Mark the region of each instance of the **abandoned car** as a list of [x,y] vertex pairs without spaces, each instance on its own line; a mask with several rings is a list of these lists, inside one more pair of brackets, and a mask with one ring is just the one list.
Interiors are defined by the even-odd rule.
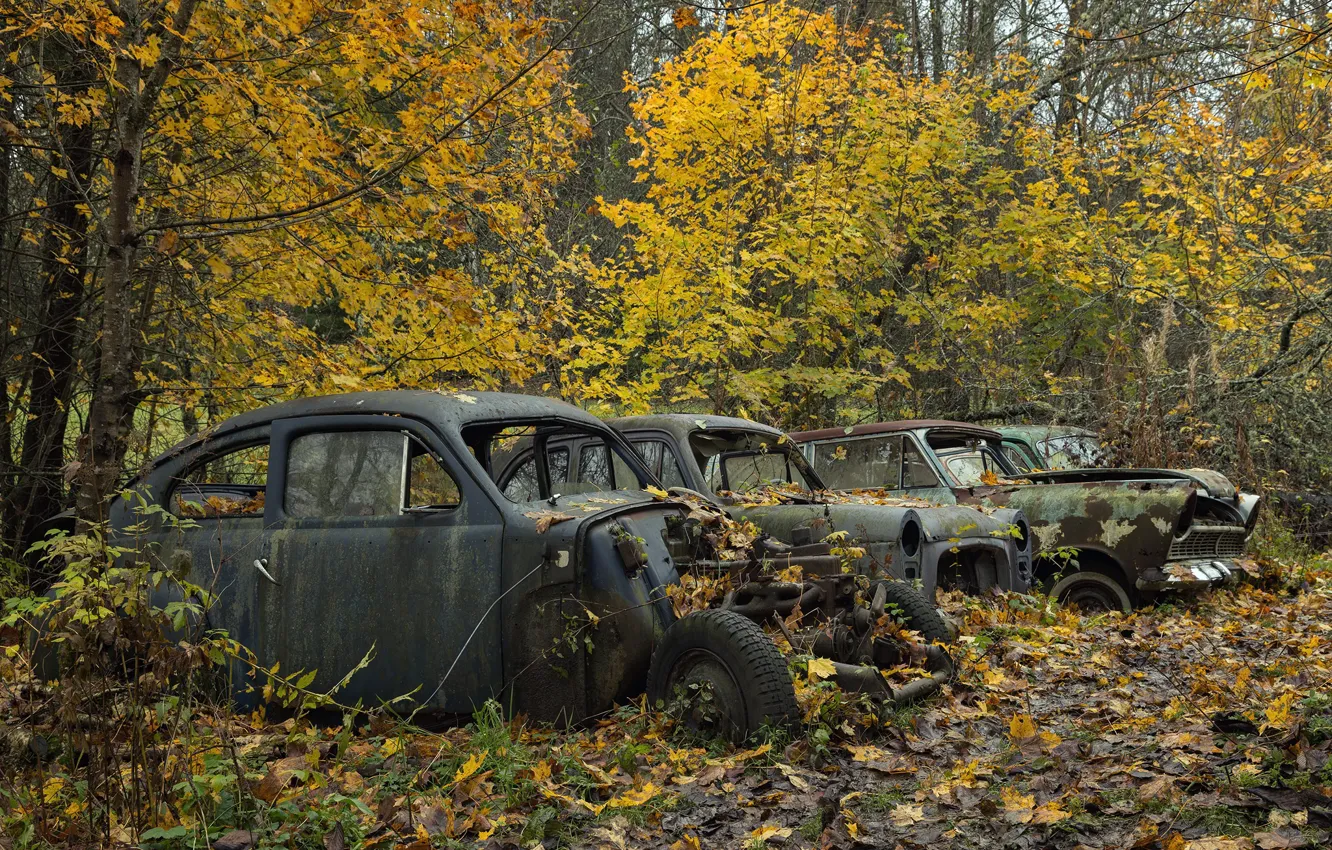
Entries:
[[[999,432],[972,424],[935,420],[910,420],[792,433],[823,480],[840,489],[876,486],[934,501],[1014,507],[1023,510],[1032,528],[1037,552],[1035,576],[1055,597],[1088,609],[1128,609],[1162,591],[1204,587],[1232,579],[1257,518],[1256,497],[1238,494],[1224,477],[1209,471],[1173,472],[1157,470],[1085,470],[1049,473],[1021,473],[1009,462]],[[916,458],[912,475],[906,475],[901,457]]]
[[[468,714],[489,699],[539,720],[578,721],[646,690],[650,699],[666,701],[705,689],[711,694],[712,728],[736,736],[798,717],[786,661],[756,622],[790,616],[798,604],[804,619],[783,625],[793,643],[835,660],[838,682],[885,700],[905,698],[937,684],[952,668],[937,646],[924,652],[930,678],[894,690],[878,670],[910,654],[872,633],[877,619],[862,604],[868,595],[851,575],[784,583],[755,576],[756,558],[721,564],[689,536],[688,506],[645,491],[659,484],[638,454],[608,426],[567,403],[512,394],[396,391],[330,396],[281,403],[231,418],[158,457],[131,487],[160,512],[135,509],[136,498],[117,499],[112,512],[112,533],[134,534],[137,557],[157,557],[215,595],[203,626],[225,629],[253,653],[257,667],[317,672],[311,688],[326,691],[371,655],[336,695],[345,704],[373,705],[410,694],[406,703],[446,714]],[[539,446],[571,439],[596,441],[617,477],[573,495],[552,493],[556,465],[544,451],[536,453],[533,490],[497,487],[491,458],[524,437]],[[665,590],[686,570],[728,570],[742,593],[721,607],[677,617]],[[767,540],[762,558],[829,560],[829,546],[792,548]],[[868,602],[883,614],[889,594],[929,607],[909,587],[876,589]],[[232,691],[242,703],[254,699],[245,663],[230,665]],[[794,628],[816,622],[812,637]],[[163,510],[190,521],[166,522]]]
[[[664,486],[688,490],[722,505],[732,517],[748,520],[775,538],[797,544],[816,543],[836,531],[846,531],[849,539],[866,551],[857,566],[862,573],[921,583],[926,599],[933,599],[937,585],[977,593],[994,586],[1009,590],[1025,591],[1032,573],[1026,521],[1019,510],[1002,509],[985,512],[966,506],[932,506],[919,500],[832,494],[789,438],[776,429],[743,419],[695,414],[661,414],[609,420],[609,424],[626,437]],[[547,442],[546,454],[553,487],[565,493],[614,487],[623,474],[594,435]],[[516,499],[534,494],[538,458],[530,450],[517,452],[500,474],[501,486]]]

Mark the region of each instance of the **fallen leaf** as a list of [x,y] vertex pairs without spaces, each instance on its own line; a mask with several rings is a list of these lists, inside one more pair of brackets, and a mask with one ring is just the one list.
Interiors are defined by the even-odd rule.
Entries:
[[747,847],[757,847],[772,838],[789,838],[793,833],[792,828],[785,828],[770,824],[761,826],[751,832],[749,838],[745,843]]
[[1255,833],[1252,838],[1261,850],[1293,850],[1310,846],[1309,840],[1296,829],[1286,827],[1276,831]]
[[1017,714],[1010,720],[1009,729],[1010,738],[1015,741],[1024,741],[1034,737],[1039,733],[1033,717],[1027,714]]
[[825,658],[811,658],[807,663],[807,668],[809,680],[813,682],[834,677],[836,674],[836,669],[833,661]]
[[476,774],[484,762],[487,756],[489,751],[487,750],[478,753],[473,753],[468,759],[456,772],[454,776],[454,782],[457,783],[461,782]]
[[895,806],[891,813],[891,819],[894,825],[900,827],[908,827],[920,822],[924,819],[923,806],[902,803]]
[[1053,824],[1071,818],[1072,814],[1066,810],[1055,801],[1050,801],[1036,808],[1033,813],[1032,824]]
[[575,519],[575,517],[561,512],[541,510],[542,511],[525,512],[524,515],[528,518],[536,520],[536,531],[539,533],[545,533],[552,525],[569,520]]
[[628,791],[608,801],[606,806],[610,808],[627,808],[641,806],[659,794],[661,789],[651,783],[647,783],[640,788]]

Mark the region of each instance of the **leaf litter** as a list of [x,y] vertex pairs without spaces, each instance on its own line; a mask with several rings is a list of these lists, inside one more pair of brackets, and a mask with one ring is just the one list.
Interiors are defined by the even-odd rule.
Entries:
[[[742,748],[692,737],[637,701],[590,726],[566,732],[503,719],[497,706],[487,705],[468,726],[430,732],[375,713],[347,726],[249,716],[204,721],[171,757],[242,766],[241,789],[254,803],[245,821],[204,823],[183,805],[164,810],[163,824],[232,848],[309,845],[424,849],[435,846],[644,848],[781,847],[1135,848],[1139,850],[1214,850],[1324,847],[1332,829],[1332,567],[1321,562],[1301,569],[1262,563],[1259,581],[1134,613],[1085,617],[1037,596],[942,597],[942,608],[961,628],[956,678],[939,697],[885,714],[837,689],[817,661],[790,656],[806,729]],[[55,844],[81,812],[77,788],[31,766],[17,781],[40,781],[43,840]],[[18,685],[12,664],[0,685],[0,713],[21,716],[33,692]],[[112,828],[110,843],[131,846],[135,836]]]

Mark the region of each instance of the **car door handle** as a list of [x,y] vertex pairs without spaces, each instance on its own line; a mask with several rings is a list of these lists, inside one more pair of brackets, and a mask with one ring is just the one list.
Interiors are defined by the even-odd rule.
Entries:
[[256,569],[268,580],[275,585],[279,585],[279,583],[268,570],[267,567],[268,562],[266,558],[261,558],[259,559],[255,559],[253,563]]

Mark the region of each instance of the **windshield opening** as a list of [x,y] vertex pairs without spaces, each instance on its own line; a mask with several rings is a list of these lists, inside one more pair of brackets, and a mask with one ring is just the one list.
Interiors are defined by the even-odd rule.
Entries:
[[816,489],[822,489],[822,485],[789,439],[773,434],[732,430],[709,430],[691,433],[689,443],[709,489],[715,493],[745,493],[771,486],[792,488],[807,492]]
[[[463,438],[475,456],[507,498],[515,502],[525,502],[582,492],[599,492],[620,489],[642,489],[655,484],[632,452],[622,449],[618,442],[607,438],[602,430],[560,420],[536,420],[519,424],[495,424],[471,426],[463,431]],[[570,443],[586,441],[590,436],[595,442],[583,448],[578,457],[570,458]],[[571,466],[579,472],[571,476]]]
[[1106,463],[1105,453],[1096,438],[1088,435],[1068,435],[1040,440],[1037,444],[1037,448],[1046,459],[1050,469],[1083,469],[1100,467]]

